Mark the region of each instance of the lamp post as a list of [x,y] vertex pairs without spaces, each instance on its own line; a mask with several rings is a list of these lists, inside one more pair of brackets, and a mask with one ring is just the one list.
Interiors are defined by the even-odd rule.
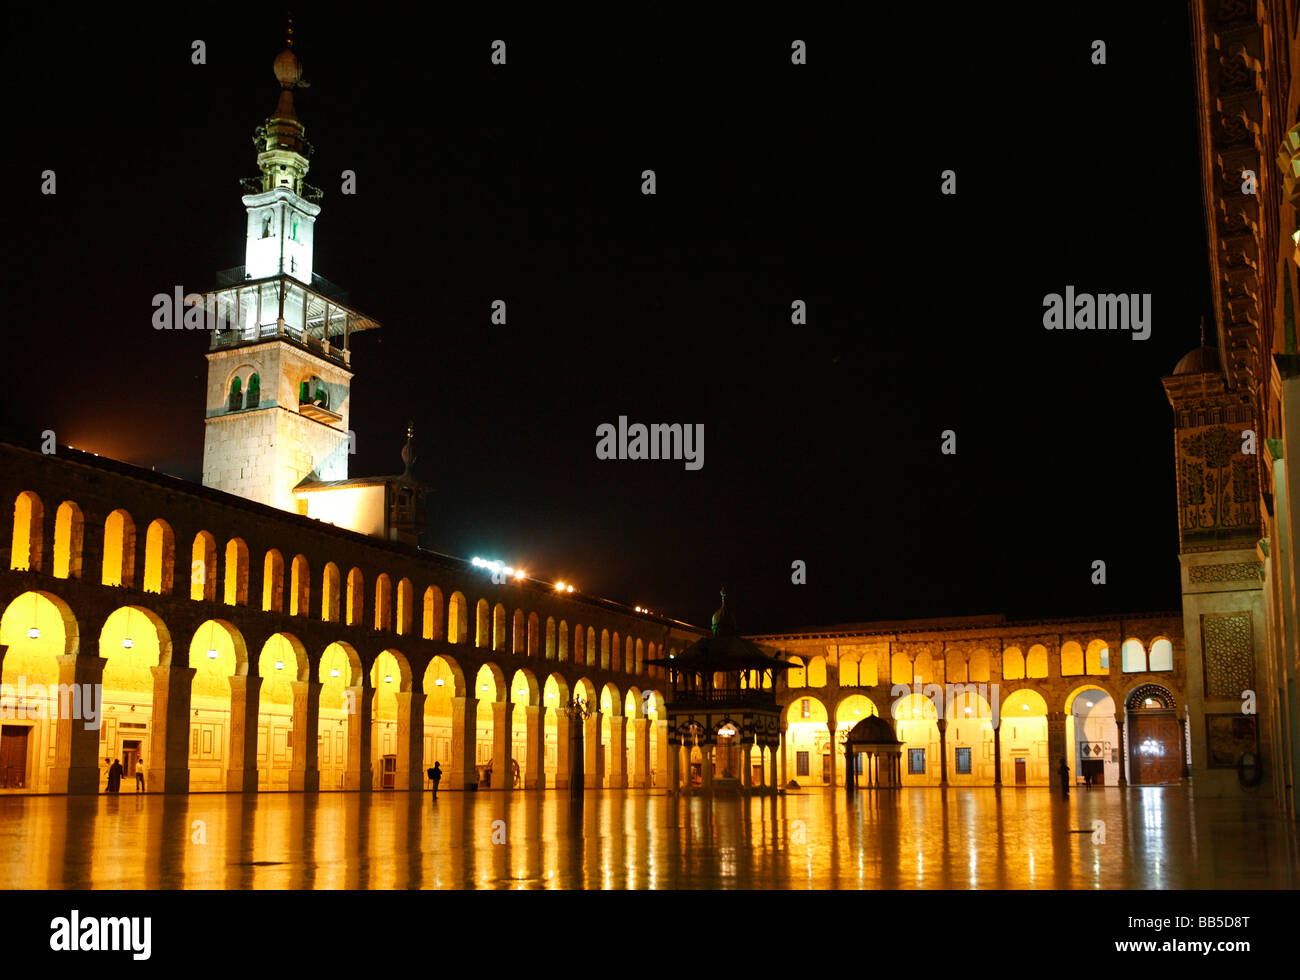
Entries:
[[584,790],[583,727],[591,712],[586,700],[574,697],[560,708],[570,720],[570,794],[572,799],[581,802]]

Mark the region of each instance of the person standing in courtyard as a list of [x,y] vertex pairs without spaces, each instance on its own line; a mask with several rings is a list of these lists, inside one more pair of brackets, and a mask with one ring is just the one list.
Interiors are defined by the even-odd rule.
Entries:
[[144,775],[144,768],[143,759],[138,759],[136,764],[135,775],[136,789],[137,793],[143,793],[145,790]]
[[432,782],[433,798],[436,799],[437,793],[442,776],[442,772],[439,761],[435,761],[435,765],[430,771],[430,777]]
[[1070,772],[1066,759],[1061,756],[1058,767],[1058,773],[1060,776],[1064,797],[1068,799],[1070,788],[1069,782]]
[[120,760],[115,759],[110,767],[108,775],[107,789],[109,793],[115,794],[119,793],[121,780],[123,775],[123,768],[120,763]]

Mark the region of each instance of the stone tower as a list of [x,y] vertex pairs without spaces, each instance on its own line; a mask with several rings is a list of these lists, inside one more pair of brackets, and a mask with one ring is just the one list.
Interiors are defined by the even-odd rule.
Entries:
[[[1258,428],[1250,395],[1227,385],[1217,346],[1207,346],[1203,336],[1201,346],[1184,356],[1163,383],[1174,412],[1181,578],[1187,670],[1186,716],[1190,733],[1193,776],[1198,795],[1217,796],[1267,791],[1271,775],[1267,692],[1259,689],[1266,675],[1266,627],[1260,553],[1262,527],[1259,509],[1259,455],[1268,446]],[[1257,775],[1241,767],[1250,755],[1263,759]]]
[[202,297],[210,329],[202,484],[289,511],[306,514],[306,504],[292,493],[303,480],[331,481],[348,479],[348,454],[355,449],[349,428],[351,370],[349,345],[351,334],[380,325],[346,305],[346,295],[313,271],[314,225],[322,193],[304,182],[313,150],[294,108],[293,91],[302,84],[302,68],[293,50],[291,25],[286,49],[275,58],[274,73],[281,90],[274,114],[254,133],[260,177],[243,181],[247,220],[245,265],[218,275],[218,287]]

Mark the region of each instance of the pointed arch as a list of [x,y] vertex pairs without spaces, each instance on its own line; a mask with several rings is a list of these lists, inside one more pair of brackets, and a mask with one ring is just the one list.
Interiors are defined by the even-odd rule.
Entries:
[[396,600],[395,630],[400,635],[409,635],[411,631],[413,612],[413,587],[409,579],[402,577],[397,584]]
[[447,639],[450,644],[462,644],[466,642],[467,638],[468,614],[466,597],[460,592],[455,590],[448,601],[448,628]]
[[247,605],[248,597],[249,559],[247,546],[243,540],[237,537],[229,540],[225,550],[225,568],[224,601],[227,606]]
[[294,557],[291,567],[290,600],[289,614],[293,616],[308,616],[310,589],[310,572],[308,562],[304,555],[299,554]]
[[512,621],[512,637],[511,652],[520,655],[526,655],[527,649],[527,627],[525,615],[522,609],[516,609]]
[[377,631],[383,631],[387,632],[392,630],[392,588],[391,579],[387,573],[382,573],[376,578],[374,619],[373,628]]
[[353,567],[349,573],[347,581],[346,604],[346,624],[352,626],[361,625],[364,614],[364,576],[359,568]]
[[339,567],[331,561],[326,563],[323,574],[321,614],[323,622],[338,622],[339,618],[341,594],[341,573]]
[[201,531],[196,534],[192,545],[190,571],[190,592],[192,600],[215,602],[217,581],[217,550],[214,536],[206,531]]
[[476,605],[476,638],[475,643],[476,647],[485,649],[489,647],[490,641],[490,608],[486,599],[480,598]]
[[[126,510],[120,508],[111,512],[105,520],[104,537],[102,585],[131,588],[134,582],[135,530],[134,521]],[[33,548],[40,549],[40,530],[36,528]],[[33,559],[34,569],[39,571],[40,557],[38,552]],[[215,579],[215,548],[214,544],[211,570]],[[215,599],[215,582],[213,582],[210,599]],[[39,503],[39,498],[31,497]]]
[[504,605],[499,602],[493,607],[492,638],[492,650],[497,651],[506,651],[506,620],[507,614]]
[[535,612],[531,612],[528,617],[528,656],[535,658],[539,656],[540,651],[539,628],[539,618]]
[[568,638],[569,634],[567,622],[562,618],[558,625],[558,653],[557,658],[559,662],[568,662],[569,658],[569,649]]
[[441,591],[436,585],[430,585],[425,591],[423,601],[423,622],[422,635],[424,639],[434,640],[442,639],[444,635],[443,604],[443,596]]
[[[24,491],[17,495],[14,506],[14,518],[11,551],[11,569],[40,572],[42,559],[44,506],[40,497],[32,491]],[[108,569],[107,560],[108,537],[106,528],[105,545],[105,584],[122,584],[107,581]]]
[[548,616],[546,623],[545,652],[545,660],[555,660],[556,656],[556,624],[553,617]]

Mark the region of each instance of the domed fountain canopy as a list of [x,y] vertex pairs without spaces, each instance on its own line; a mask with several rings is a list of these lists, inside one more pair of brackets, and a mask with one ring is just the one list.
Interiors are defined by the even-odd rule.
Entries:
[[790,665],[769,655],[739,634],[734,616],[727,605],[725,588],[721,590],[722,604],[712,617],[712,631],[674,657],[660,658],[647,662],[676,668],[703,671],[747,670],[786,670]]
[[846,740],[849,746],[863,746],[900,745],[901,741],[897,737],[892,724],[882,717],[874,715],[862,719],[848,732]]

